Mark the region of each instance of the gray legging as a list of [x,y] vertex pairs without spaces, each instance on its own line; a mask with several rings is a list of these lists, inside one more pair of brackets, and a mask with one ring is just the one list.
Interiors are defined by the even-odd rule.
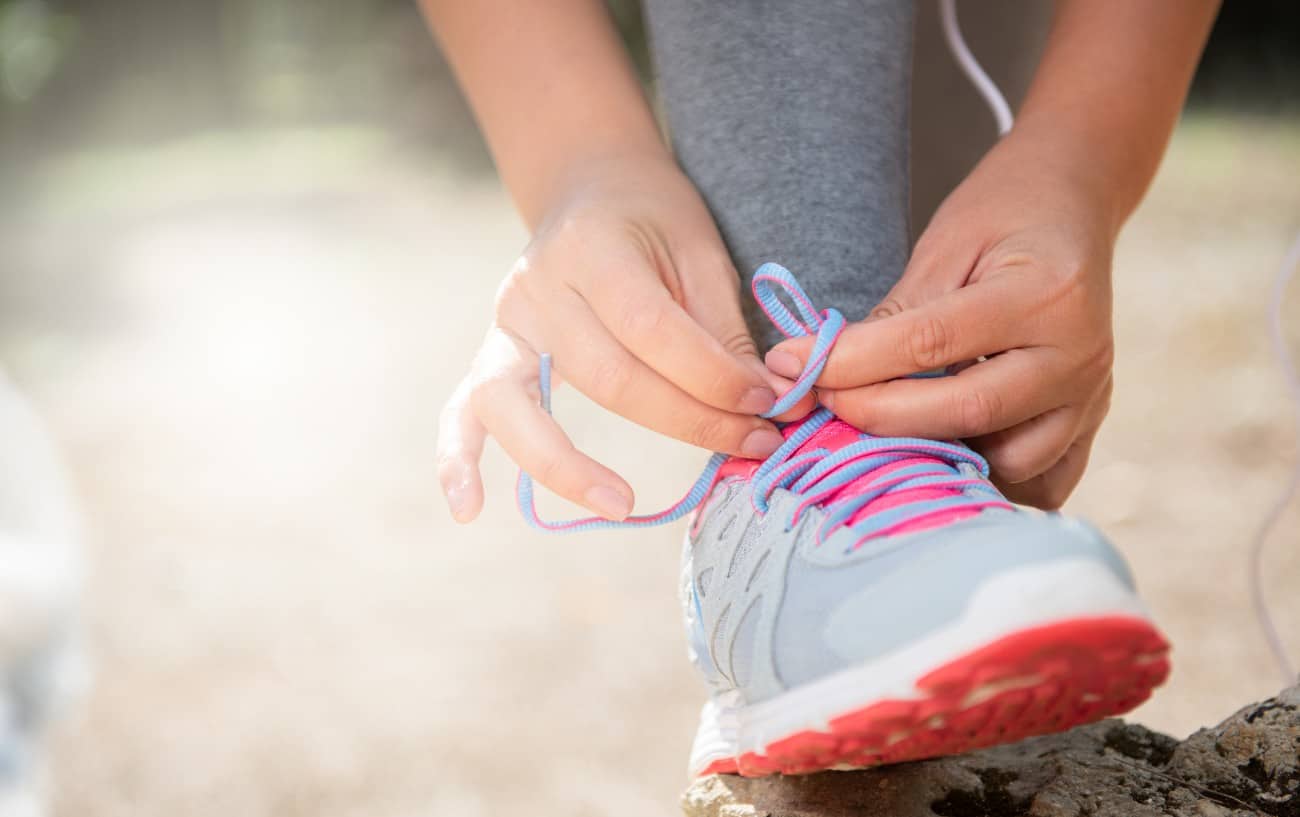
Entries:
[[[659,86],[678,160],[703,194],[745,279],[765,260],[790,267],[818,306],[835,306],[851,319],[863,318],[894,285],[906,264],[913,236],[909,224],[923,227],[936,207],[994,141],[997,132],[990,114],[956,67],[941,40],[934,3],[905,0],[644,0]],[[1012,1],[963,5],[962,27],[974,52],[1014,105],[1021,99],[1039,54],[1051,7]],[[781,338],[747,297],[749,326],[764,349]]]

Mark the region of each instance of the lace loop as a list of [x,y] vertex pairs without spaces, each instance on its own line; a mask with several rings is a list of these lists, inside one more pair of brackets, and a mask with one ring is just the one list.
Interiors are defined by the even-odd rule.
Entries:
[[[521,469],[518,474],[516,485],[516,501],[521,514],[532,527],[551,533],[569,533],[600,529],[650,527],[666,524],[685,516],[697,507],[709,493],[719,469],[728,457],[721,453],[714,453],[692,487],[682,499],[663,511],[652,514],[631,516],[621,521],[610,520],[599,517],[584,517],[565,521],[551,522],[541,519],[536,509],[534,480]],[[552,361],[550,353],[542,353],[539,360],[539,384],[541,395],[540,406],[551,415],[551,373]]]
[[[833,451],[821,446],[801,450],[836,419],[828,409],[819,406],[791,432],[784,443],[757,468],[751,480],[753,506],[760,515],[768,513],[775,491],[783,489],[801,498],[786,525],[787,530],[799,522],[807,508],[819,506],[827,513],[818,531],[818,542],[845,526],[858,534],[851,547],[925,517],[994,507],[1013,508],[987,480],[990,468],[982,457],[959,443],[911,438],[877,437],[858,431],[858,439]],[[763,417],[772,418],[789,410],[811,391],[846,323],[841,313],[831,308],[818,313],[790,271],[770,262],[760,267],[753,278],[753,294],[766,315],[788,337],[816,336],[808,361],[793,387]],[[647,527],[675,521],[698,507],[708,495],[727,456],[715,453],[684,498],[658,514],[632,516],[620,522],[593,516],[560,522],[546,522],[537,515],[532,477],[520,470],[516,492],[521,513],[532,526],[552,533],[599,529]],[[551,357],[543,353],[538,364],[542,408],[551,413]],[[886,499],[895,500],[891,506],[873,512],[870,505]],[[779,297],[782,293],[795,305],[792,311]]]
[[[816,339],[805,368],[790,390],[769,410],[759,416],[770,419],[788,411],[810,392],[824,369],[831,350],[845,327],[845,320],[840,311],[830,308],[819,314],[802,288],[787,269],[771,262],[761,266],[755,273],[752,283],[752,291],[760,307],[771,321],[789,338],[815,335]],[[795,305],[800,317],[796,317],[777,296],[778,289],[789,297]]]

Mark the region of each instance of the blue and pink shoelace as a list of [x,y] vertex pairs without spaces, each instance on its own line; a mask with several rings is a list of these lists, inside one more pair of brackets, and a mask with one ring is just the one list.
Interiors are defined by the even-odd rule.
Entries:
[[[981,456],[959,443],[912,438],[880,437],[860,432],[860,439],[833,451],[823,447],[799,450],[836,418],[828,409],[819,406],[788,435],[785,443],[762,462],[751,478],[755,511],[766,514],[775,491],[786,490],[802,499],[785,526],[792,527],[809,507],[819,506],[825,513],[818,536],[822,541],[839,527],[850,527],[856,534],[854,546],[874,536],[886,535],[911,520],[923,516],[1013,506],[988,482],[989,466]],[[754,274],[752,293],[771,321],[788,337],[816,336],[807,365],[791,389],[762,417],[771,418],[786,412],[811,391],[846,323],[842,313],[832,308],[819,312],[789,270],[769,262]],[[619,522],[594,516],[554,522],[541,519],[536,510],[533,479],[521,470],[517,483],[517,500],[522,515],[533,527],[549,532],[648,527],[674,522],[700,506],[710,492],[728,455],[716,452],[682,500],[657,513],[631,516]],[[544,353],[538,366],[542,408],[551,413],[551,357]],[[868,505],[886,495],[907,491],[916,497],[875,513],[862,513]],[[907,464],[890,469],[883,478],[872,479],[873,472],[904,460]],[[780,297],[782,293],[794,304],[793,312]],[[871,481],[866,486],[853,486],[863,478]]]

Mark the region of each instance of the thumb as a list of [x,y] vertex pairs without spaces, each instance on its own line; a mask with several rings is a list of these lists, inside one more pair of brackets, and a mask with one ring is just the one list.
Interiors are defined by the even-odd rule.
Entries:
[[[973,242],[964,240],[954,232],[934,230],[933,222],[918,243],[901,277],[881,301],[857,325],[869,323],[911,311],[941,298],[965,285],[979,255]],[[812,338],[795,338],[784,341],[769,351],[765,359],[768,367],[786,377],[797,377],[811,353],[814,343]],[[836,369],[837,363],[844,354],[843,348],[833,352],[821,382]],[[852,324],[848,329],[849,335],[854,332]]]
[[[730,353],[763,377],[780,399],[793,387],[793,379],[784,377],[770,370],[763,362],[756,342],[744,318],[740,298],[740,276],[726,253],[721,251],[721,261],[716,261],[718,271],[713,275],[693,276],[688,280],[698,281],[699,293],[686,293],[685,310]],[[802,418],[816,407],[816,398],[810,393],[789,410],[773,419],[786,422]]]
[[899,280],[868,316],[868,320],[892,316],[935,300],[965,285],[978,260],[979,254],[974,244],[951,232],[936,232],[931,225],[919,240]]

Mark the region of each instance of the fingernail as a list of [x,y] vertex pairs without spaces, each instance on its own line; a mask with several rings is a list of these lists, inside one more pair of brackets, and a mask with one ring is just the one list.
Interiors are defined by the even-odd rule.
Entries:
[[759,459],[767,457],[784,443],[784,438],[779,432],[770,428],[760,428],[750,433],[741,444],[741,456],[752,459]]
[[597,485],[587,490],[584,496],[587,505],[601,515],[609,519],[620,521],[626,518],[631,510],[631,502],[617,490],[605,485]]
[[771,349],[765,356],[765,362],[769,369],[777,374],[788,378],[795,379],[801,374],[802,365],[798,358],[786,352]]
[[771,388],[764,386],[750,388],[744,395],[738,405],[738,412],[759,415],[772,408],[776,401],[776,394]]

